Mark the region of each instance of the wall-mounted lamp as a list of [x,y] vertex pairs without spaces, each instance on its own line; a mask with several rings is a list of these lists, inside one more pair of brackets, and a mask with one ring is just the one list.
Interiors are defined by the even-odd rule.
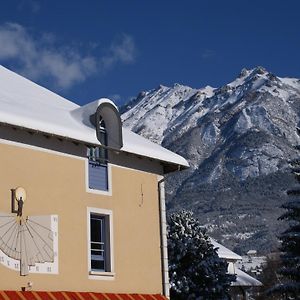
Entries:
[[22,187],[18,187],[15,189],[11,189],[11,212],[13,213],[17,213],[17,216],[22,216],[22,212],[24,203],[26,200],[26,192],[24,188]]

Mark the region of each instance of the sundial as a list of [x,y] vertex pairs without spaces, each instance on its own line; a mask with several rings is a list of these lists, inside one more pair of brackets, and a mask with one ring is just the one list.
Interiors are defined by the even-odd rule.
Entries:
[[57,215],[29,216],[23,216],[23,207],[27,204],[28,200],[26,196],[25,188],[20,187],[11,190],[12,196],[11,213],[6,213],[0,212],[0,263],[9,268],[20,272],[20,275],[24,276],[29,274],[29,272],[38,273],[58,273],[58,219]]

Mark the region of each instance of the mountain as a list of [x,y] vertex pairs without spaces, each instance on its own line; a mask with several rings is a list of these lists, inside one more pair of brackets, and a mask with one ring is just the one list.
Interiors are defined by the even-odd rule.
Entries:
[[289,168],[289,161],[296,158],[298,154],[295,147],[300,141],[297,131],[300,113],[300,80],[293,78],[281,78],[258,66],[251,70],[243,69],[235,80],[219,88],[206,87],[201,89],[196,89],[178,84],[171,87],[161,86],[149,91],[142,92],[128,104],[121,108],[124,125],[133,131],[183,156],[189,161],[191,169],[167,176],[167,205],[168,211],[178,210],[182,208],[191,209],[207,228],[210,234],[228,247],[241,254],[253,248],[263,253],[278,247],[276,235],[284,229],[284,223],[276,219],[282,213],[280,206],[286,199],[286,190],[294,183]]

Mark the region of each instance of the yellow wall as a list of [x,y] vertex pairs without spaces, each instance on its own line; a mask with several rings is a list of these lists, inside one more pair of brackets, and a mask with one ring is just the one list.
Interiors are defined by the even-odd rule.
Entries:
[[[161,293],[160,237],[159,232],[159,210],[157,186],[157,175],[116,166],[112,166],[112,196],[99,195],[86,192],[85,179],[85,159],[44,152],[13,145],[9,145],[0,143],[0,212],[10,213],[10,189],[22,186],[27,190],[27,198],[23,211],[23,215],[44,215],[57,214],[59,218],[58,228],[59,236],[59,275],[37,274],[30,274],[22,278],[18,272],[11,270],[0,264],[0,290],[20,290],[21,286],[26,286],[29,281],[33,283],[33,290],[64,290],[133,293]],[[87,207],[92,207],[112,210],[113,216],[114,269],[115,275],[113,280],[93,280],[88,278],[87,229]],[[141,194],[141,184],[143,188],[143,200]]]

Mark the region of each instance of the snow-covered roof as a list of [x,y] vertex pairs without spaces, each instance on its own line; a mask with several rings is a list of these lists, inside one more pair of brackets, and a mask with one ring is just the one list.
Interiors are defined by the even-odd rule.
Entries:
[[244,272],[236,267],[234,262],[238,260],[242,260],[242,257],[220,244],[216,241],[214,239],[210,238],[212,244],[213,244],[214,248],[218,248],[217,253],[219,257],[229,261],[235,261],[233,262],[229,262],[228,267],[228,272],[231,274],[235,274],[236,276],[236,281],[231,283],[231,286],[261,286],[262,284],[261,282]]
[[247,255],[256,255],[257,253],[257,251],[255,250],[249,250],[247,253]]
[[237,254],[220,244],[216,241],[214,239],[210,238],[211,240],[212,245],[213,243],[214,248],[218,248],[217,251],[218,256],[227,260],[242,260],[242,258],[241,256]]
[[231,283],[231,286],[261,286],[262,284],[260,281],[249,275],[241,270],[237,268],[235,268],[236,280],[236,281]]
[[[112,102],[108,99],[103,98],[81,108],[80,106],[52,92],[9,70],[0,65],[0,122],[55,135],[66,138],[91,144],[98,145],[99,142],[96,136],[96,131],[92,124],[84,117],[93,110],[96,111],[97,106],[104,102]],[[122,151],[155,159],[170,164],[174,164],[183,167],[189,166],[186,160],[182,157],[156,144],[149,141],[123,127],[123,144]]]

